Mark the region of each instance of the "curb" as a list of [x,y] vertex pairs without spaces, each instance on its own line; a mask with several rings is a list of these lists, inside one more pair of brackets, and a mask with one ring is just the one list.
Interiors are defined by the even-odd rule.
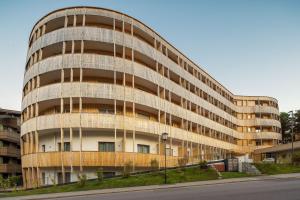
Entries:
[[140,186],[136,187],[116,188],[108,189],[90,190],[74,192],[70,192],[54,193],[34,195],[23,196],[9,197],[4,199],[11,200],[33,200],[56,199],[60,199],[68,197],[74,197],[87,196],[101,194],[108,194],[128,192],[132,192],[147,191],[156,190],[171,189],[191,187],[204,186],[215,185],[228,184],[232,183],[256,181],[271,180],[285,179],[294,178],[300,178],[300,173],[295,174],[286,174],[266,176],[261,176],[241,178],[221,179],[217,180],[203,181],[183,183],[172,184],[166,185],[160,185]]

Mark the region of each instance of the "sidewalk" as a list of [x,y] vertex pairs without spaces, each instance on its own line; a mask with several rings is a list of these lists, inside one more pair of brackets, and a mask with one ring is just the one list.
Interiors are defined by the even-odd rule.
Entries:
[[285,174],[266,176],[249,177],[243,178],[222,179],[218,180],[203,181],[183,183],[174,184],[166,185],[159,185],[143,186],[135,187],[119,188],[107,189],[93,190],[73,192],[56,193],[36,195],[22,196],[6,198],[4,199],[11,200],[33,200],[52,199],[68,197],[81,196],[100,194],[118,193],[125,192],[143,191],[152,190],[156,190],[172,188],[173,188],[200,186],[218,184],[234,183],[239,182],[255,181],[268,180],[282,179],[291,178],[300,178],[300,173],[294,173],[292,174]]

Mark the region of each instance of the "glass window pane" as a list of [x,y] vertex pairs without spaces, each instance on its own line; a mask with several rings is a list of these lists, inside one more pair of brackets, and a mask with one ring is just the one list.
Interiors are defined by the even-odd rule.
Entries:
[[64,151],[70,151],[70,142],[65,142],[64,145]]
[[102,152],[114,152],[115,150],[115,146],[114,142],[100,142],[98,143],[99,149],[99,151]]
[[149,154],[150,152],[150,146],[148,145],[144,145],[138,144],[138,153],[144,153]]

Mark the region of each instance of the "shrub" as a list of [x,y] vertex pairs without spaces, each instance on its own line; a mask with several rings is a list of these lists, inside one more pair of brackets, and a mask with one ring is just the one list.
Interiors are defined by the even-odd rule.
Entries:
[[199,164],[200,169],[208,169],[207,161],[203,160],[205,161],[201,161]]
[[20,176],[12,176],[10,177],[9,178],[9,183],[10,187],[13,187],[15,192],[16,191],[17,186],[20,180]]
[[294,153],[292,160],[293,163],[296,164],[300,164],[300,152],[296,152],[298,153]]
[[9,186],[9,182],[8,179],[4,179],[0,174],[0,187],[4,189],[2,190],[6,190]]
[[85,174],[79,174],[77,175],[78,179],[78,183],[79,187],[84,187],[86,183],[87,177]]
[[132,170],[133,166],[131,161],[130,161],[124,164],[123,177],[123,178],[127,178],[130,177],[130,174]]
[[159,167],[159,163],[156,159],[152,159],[150,163],[152,171],[153,170],[157,170]]
[[101,182],[103,181],[104,177],[103,172],[103,168],[99,168],[96,172],[98,181]]

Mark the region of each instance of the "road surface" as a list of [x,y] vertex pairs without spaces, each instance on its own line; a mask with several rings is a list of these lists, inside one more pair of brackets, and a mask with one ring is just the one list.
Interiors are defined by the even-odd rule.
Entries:
[[285,179],[261,180],[257,181],[241,182],[221,184],[208,185],[174,188],[130,192],[126,192],[106,194],[100,194],[63,198],[65,200],[135,200],[203,200],[248,200],[300,200],[300,178],[287,178]]

